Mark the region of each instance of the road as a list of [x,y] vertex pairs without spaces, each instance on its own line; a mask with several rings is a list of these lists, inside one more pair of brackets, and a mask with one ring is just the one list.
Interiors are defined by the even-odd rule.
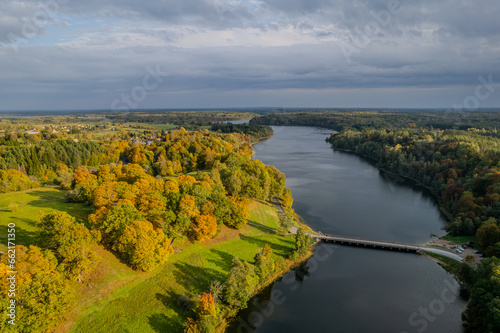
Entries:
[[421,248],[422,250],[426,252],[430,252],[445,256],[449,258],[453,259],[457,261],[462,262],[463,258],[456,254],[443,250],[432,248]]

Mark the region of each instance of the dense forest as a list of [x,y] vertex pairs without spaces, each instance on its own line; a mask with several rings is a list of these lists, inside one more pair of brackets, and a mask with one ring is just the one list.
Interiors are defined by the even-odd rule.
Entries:
[[[466,130],[448,129],[444,130],[427,127],[408,126],[404,129],[397,126],[382,127],[383,121],[376,118],[372,121],[380,125],[365,127],[361,130],[345,129],[338,133],[333,133],[328,140],[334,148],[351,151],[368,158],[379,168],[411,179],[428,188],[438,197],[441,207],[446,210],[451,220],[446,229],[452,236],[476,236],[478,246],[490,259],[484,259],[475,271],[464,263],[460,276],[471,293],[470,300],[463,321],[470,332],[495,332],[500,330],[500,321],[497,314],[500,310],[500,282],[498,278],[500,250],[500,139],[496,128],[476,128],[470,127]],[[364,123],[363,116],[359,123]]]
[[[42,182],[54,182],[59,184],[63,183],[67,186],[70,181],[69,170],[73,170],[80,166],[94,168],[100,165],[122,162],[127,163],[136,163],[146,168],[148,173],[154,176],[168,176],[211,168],[214,162],[234,150],[251,154],[250,144],[261,138],[272,135],[272,130],[267,127],[243,125],[233,125],[215,124],[213,128],[223,133],[218,134],[212,133],[207,130],[196,132],[196,135],[187,135],[187,131],[182,128],[178,131],[147,132],[140,137],[124,133],[122,137],[116,137],[112,139],[95,141],[81,141],[73,139],[63,139],[53,136],[46,139],[39,138],[38,142],[29,136],[19,138],[10,136],[0,139],[0,168],[0,193],[31,188]],[[7,170],[18,170],[19,181],[11,179],[13,171]]]
[[382,111],[368,110],[359,111],[351,110],[312,110],[308,111],[277,113],[273,113],[254,118],[250,122],[250,124],[282,126],[316,126],[331,129],[337,131],[341,131],[346,129],[361,130],[365,129],[408,128],[418,128],[423,127],[439,129],[458,129],[465,130],[469,128],[483,128],[492,129],[500,127],[500,120],[496,112],[476,111],[472,112],[447,110],[435,111],[426,110],[414,111],[403,110],[399,111],[393,110]]
[[153,112],[133,112],[125,113],[121,112],[106,115],[109,120],[117,123],[130,122],[157,124],[172,124],[189,128],[196,126],[209,126],[213,123],[218,122],[224,122],[234,120],[248,119],[257,115],[249,112],[228,112],[222,111],[218,112],[210,111],[186,111],[180,112],[170,111],[161,113]]
[[[84,224],[64,212],[42,215],[37,224],[36,242],[28,247],[16,246],[19,293],[22,301],[18,306],[18,315],[26,319],[22,332],[52,332],[75,301],[74,283],[85,284],[101,259],[94,249],[97,244],[107,249],[136,271],[150,271],[163,264],[174,252],[173,245],[188,242],[207,242],[218,234],[223,226],[236,229],[246,226],[250,200],[268,201],[276,196],[286,211],[280,218],[282,226],[288,226],[292,217],[292,197],[285,185],[285,175],[274,168],[252,159],[252,143],[272,135],[272,128],[260,125],[322,126],[336,131],[327,140],[334,148],[354,152],[367,158],[379,168],[411,179],[433,191],[450,220],[447,229],[452,236],[475,236],[479,248],[488,256],[475,269],[465,263],[457,273],[470,293],[470,301],[463,320],[471,333],[500,331],[500,281],[497,276],[500,268],[500,185],[500,117],[494,112],[401,111],[304,110],[295,112],[265,112],[248,124],[234,125],[226,121],[247,118],[249,113],[204,112],[200,119],[193,113],[160,113],[148,118],[146,113],[65,115],[25,119],[2,119],[0,126],[0,193],[15,192],[48,185],[60,187],[66,191],[66,201],[86,204],[93,210]],[[230,266],[227,282],[211,285],[210,290],[195,300],[196,315],[185,324],[186,332],[211,331],[221,322],[221,307],[233,314],[244,306],[258,285],[276,266],[271,259],[271,248],[264,246],[251,263],[235,259]],[[5,253],[0,264],[0,293],[5,296],[9,289],[7,274],[9,256]],[[305,253],[311,241],[300,229],[295,240],[295,255]],[[1,311],[6,311],[8,298],[0,297]],[[193,304],[193,299],[180,299],[180,307]],[[6,322],[0,322],[0,329],[7,330]],[[184,125],[198,130],[185,130]]]
[[[80,223],[67,213],[53,213],[40,216],[35,244],[28,247],[17,245],[15,249],[17,263],[17,315],[23,318],[16,327],[19,332],[49,332],[54,330],[75,301],[75,290],[71,282],[85,283],[101,259],[93,249],[97,243],[102,245],[135,270],[150,271],[162,264],[173,254],[173,243],[204,242],[213,238],[220,232],[222,226],[237,229],[244,227],[249,217],[249,200],[269,201],[275,197],[280,200],[287,216],[291,216],[292,197],[289,189],[285,188],[285,174],[252,158],[251,144],[272,134],[271,128],[252,125],[212,124],[213,130],[188,131],[184,129],[144,133],[140,136],[124,133],[120,136],[103,140],[82,140],[30,134],[20,136],[8,134],[1,138],[0,157],[0,192],[16,192],[40,186],[57,184],[67,191],[66,198],[67,202],[81,202],[91,206],[93,210],[86,223]],[[246,302],[255,288],[276,267],[271,260],[271,249],[265,246],[252,264],[235,259],[225,286],[215,285],[213,293],[203,294],[197,302],[198,314],[186,324],[186,330],[212,331],[222,320],[220,311],[214,312],[215,302],[233,312],[246,306]],[[0,265],[0,312],[7,319],[9,286],[8,275],[10,254],[4,253]],[[304,253],[310,243],[303,233],[298,236],[296,253]],[[11,328],[4,319],[0,324],[1,331],[7,331]],[[220,294],[223,286],[226,292]]]

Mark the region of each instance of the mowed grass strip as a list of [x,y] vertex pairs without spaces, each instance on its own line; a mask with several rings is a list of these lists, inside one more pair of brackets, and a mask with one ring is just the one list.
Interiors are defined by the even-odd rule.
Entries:
[[[251,226],[247,226],[241,231],[223,228],[217,237],[203,244],[194,244],[171,256],[166,264],[151,273],[135,273],[141,276],[108,296],[94,302],[79,313],[75,315],[76,320],[69,332],[182,332],[186,317],[194,315],[177,306],[177,299],[182,295],[197,295],[207,291],[211,282],[217,280],[225,282],[234,256],[252,263],[255,255],[265,244],[269,244],[273,250],[273,255],[275,259],[288,257],[294,246],[294,237],[283,237]],[[254,203],[251,208],[257,223],[264,224],[261,218],[266,220],[277,219],[277,215],[272,213],[268,206],[260,203]],[[254,211],[259,209],[260,219]],[[116,272],[116,261],[112,269]]]
[[277,229],[279,225],[278,214],[276,208],[273,204],[267,203],[262,203],[254,201],[250,204],[250,217],[249,222],[250,222],[274,229]]
[[[0,228],[2,228],[2,232],[0,232],[0,251],[4,252],[7,247],[7,225],[14,222],[16,226],[16,235],[15,244],[28,246],[34,244],[35,241],[36,223],[40,217],[46,214],[56,212],[65,212],[77,218],[77,222],[86,223],[88,215],[92,212],[92,208],[84,204],[72,203],[66,203],[64,197],[66,192],[60,189],[54,188],[39,188],[26,191],[0,194]],[[11,212],[8,206],[12,202],[16,203],[18,207],[17,211]]]

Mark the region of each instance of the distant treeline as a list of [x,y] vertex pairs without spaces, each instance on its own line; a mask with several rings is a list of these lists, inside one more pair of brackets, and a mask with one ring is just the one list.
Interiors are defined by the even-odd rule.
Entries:
[[393,129],[410,127],[417,128],[423,127],[437,129],[456,129],[465,130],[469,128],[485,128],[489,129],[493,128],[500,127],[500,118],[496,112],[434,111],[356,111],[349,110],[345,111],[329,110],[323,111],[296,112],[271,114],[251,119],[250,124],[260,125],[291,126],[316,126],[339,131],[346,129],[362,130],[367,129],[382,129],[389,128]]
[[465,264],[461,267],[461,272],[457,272],[471,293],[471,298],[463,317],[468,332],[500,332],[500,324],[500,280],[499,276],[500,266],[500,230],[500,145],[499,132],[495,129],[442,130],[432,131],[423,129],[408,128],[399,130],[379,129],[368,129],[361,131],[345,130],[330,137],[328,141],[336,148],[349,150],[370,158],[382,169],[410,178],[430,188],[438,195],[440,202],[455,218],[446,228],[452,235],[459,236],[475,235],[479,246],[491,259],[484,260],[476,270]]
[[133,112],[125,113],[107,114],[106,118],[116,123],[135,122],[153,124],[171,124],[181,126],[188,128],[191,126],[209,126],[215,122],[222,122],[234,120],[248,119],[257,115],[252,113],[244,112],[214,111],[184,111],[182,112],[150,113],[144,112]]
[[222,133],[237,133],[242,134],[249,135],[257,139],[269,137],[273,135],[273,129],[267,126],[244,124],[222,123],[215,123],[211,125],[211,131],[218,131]]
[[[0,138],[0,143],[5,143],[0,148],[0,170],[15,170],[21,173],[1,173],[0,193],[28,189],[39,185],[38,183],[54,182],[66,188],[70,186],[69,181],[71,172],[80,166],[95,168],[101,165],[114,164],[119,162],[139,164],[147,169],[149,174],[155,176],[171,176],[203,169],[210,169],[215,161],[219,161],[233,151],[241,153],[251,154],[250,144],[256,141],[260,138],[272,135],[272,130],[268,127],[250,125],[214,124],[214,129],[223,133],[216,133],[206,130],[194,132],[189,132],[184,129],[151,134],[139,139],[130,136],[126,140],[122,139],[95,141],[78,141],[67,139],[51,139],[45,140],[39,136],[39,142],[33,141],[26,138]],[[32,176],[31,183],[24,179],[13,179],[20,175]]]

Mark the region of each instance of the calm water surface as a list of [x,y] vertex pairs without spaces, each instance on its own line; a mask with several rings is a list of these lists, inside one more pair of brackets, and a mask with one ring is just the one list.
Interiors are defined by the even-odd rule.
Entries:
[[[461,315],[466,303],[456,296],[458,288],[454,278],[433,261],[419,255],[322,244],[318,247],[313,258],[253,299],[248,308],[240,313],[239,320],[230,331],[239,332],[394,332],[462,332]],[[442,235],[445,222],[431,197],[419,190],[381,173],[371,165],[355,155],[333,151],[324,140],[331,132],[327,130],[308,127],[274,127],[275,136],[254,146],[255,157],[266,164],[275,166],[287,175],[287,186],[292,190],[295,210],[313,229],[332,234],[417,243],[424,243],[431,239],[431,234]]]

